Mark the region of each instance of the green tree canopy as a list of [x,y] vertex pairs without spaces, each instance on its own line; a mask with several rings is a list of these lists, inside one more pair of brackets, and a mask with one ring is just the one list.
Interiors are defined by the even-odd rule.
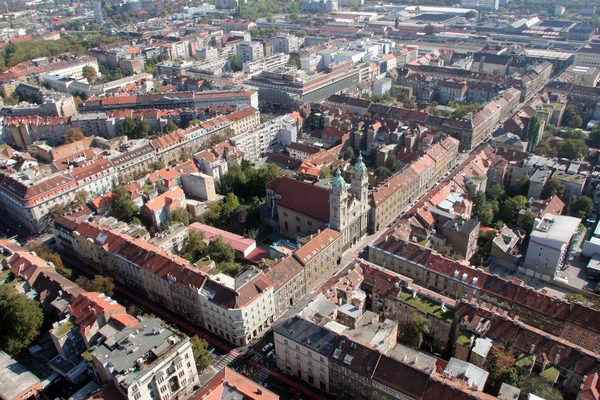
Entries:
[[182,224],[187,227],[190,223],[190,215],[186,208],[181,207],[173,211],[172,216],[172,218],[173,222],[177,222]]
[[396,160],[394,156],[395,155],[389,154],[385,161],[384,166],[389,170],[392,172],[395,171],[396,167]]
[[33,252],[34,252],[41,258],[46,261],[51,262],[55,267],[55,271],[69,279],[72,275],[72,270],[64,266],[64,264],[59,254],[53,252],[48,246],[44,244],[35,243],[28,249]]
[[118,186],[113,191],[114,197],[112,202],[110,208],[111,215],[120,220],[128,223],[132,222],[132,218],[139,216],[139,208],[131,199],[129,192],[125,188]]
[[497,219],[502,221],[508,225],[511,226],[516,223],[519,211],[526,208],[528,202],[526,197],[521,195],[516,196],[508,198],[504,201],[503,201],[497,216]]
[[188,241],[184,253],[182,257],[193,263],[197,261],[201,258],[206,255],[207,251],[207,246],[203,239],[203,235],[194,229],[190,229],[189,234]]
[[528,236],[531,232],[533,228],[534,221],[537,216],[535,212],[529,211],[525,211],[523,214],[521,221],[521,226]]
[[583,120],[581,116],[579,115],[575,115],[571,117],[568,122],[568,126],[572,128],[579,128],[582,126],[583,122]]
[[566,190],[565,186],[556,178],[550,178],[546,183],[541,193],[541,199],[547,199],[555,195],[561,198],[563,198]]
[[589,149],[584,140],[576,139],[567,139],[557,143],[556,147],[558,155],[558,157],[565,158],[572,160],[580,160],[585,157],[588,153]]
[[421,345],[425,337],[429,332],[431,324],[431,321],[418,313],[414,313],[410,318],[405,328],[403,337],[406,344],[414,348],[419,348]]
[[593,200],[586,196],[581,196],[571,203],[569,208],[569,214],[575,217],[583,219],[587,219],[592,212],[594,207]]
[[473,199],[473,204],[472,217],[480,222],[484,226],[490,226],[492,222],[493,218],[491,207],[488,203],[484,192],[479,191],[474,194]]
[[564,296],[564,299],[571,303],[579,302],[583,304],[583,305],[587,305],[588,301],[582,294],[578,293],[569,293]]
[[488,383],[494,387],[498,387],[503,383],[505,383],[513,385],[517,383],[518,379],[517,371],[514,366],[516,361],[515,356],[513,352],[498,345],[493,345],[483,367],[489,372],[489,378]]
[[331,178],[332,176],[331,168],[328,166],[323,166],[320,171],[319,175],[319,179],[324,179]]
[[392,172],[388,168],[384,166],[381,166],[377,168],[374,173],[376,177],[384,178],[388,177],[392,175]]
[[521,395],[526,397],[530,393],[534,394],[546,400],[563,400],[563,397],[559,390],[553,387],[551,383],[542,376],[535,374],[525,375],[520,377],[517,387],[521,388]]
[[192,349],[194,356],[194,360],[199,374],[205,369],[212,363],[214,358],[212,354],[209,353],[208,348],[208,342],[201,338],[196,335],[191,338],[191,343]]
[[80,277],[74,282],[87,291],[104,293],[108,296],[112,296],[114,293],[114,283],[112,278],[101,276],[103,275],[95,275],[94,279],[90,280],[84,277]]
[[235,258],[235,252],[233,248],[229,244],[225,243],[221,237],[218,237],[210,242],[207,249],[209,256],[210,254],[211,259],[218,263],[222,263],[233,262]]
[[344,154],[344,160],[351,160],[354,156],[354,149],[350,146],[348,146],[345,151]]
[[85,66],[82,70],[83,77],[89,81],[90,83],[94,81],[97,77],[97,72],[93,67],[89,66]]
[[0,285],[0,348],[8,354],[16,354],[31,344],[38,337],[43,321],[43,313],[39,304],[33,300],[29,299],[25,294],[18,293],[12,285]]
[[126,116],[122,122],[122,126],[123,134],[129,138],[134,138],[136,137],[137,129],[137,125],[134,119],[128,116]]
[[168,120],[167,124],[163,127],[163,133],[168,134],[176,131],[179,129],[177,125],[171,120]]

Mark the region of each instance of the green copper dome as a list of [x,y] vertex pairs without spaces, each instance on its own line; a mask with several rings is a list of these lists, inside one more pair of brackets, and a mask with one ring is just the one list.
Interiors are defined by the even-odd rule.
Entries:
[[334,187],[341,187],[344,185],[344,181],[341,176],[341,172],[339,168],[338,168],[332,181],[333,188]]
[[354,167],[354,171],[357,172],[363,172],[367,169],[366,168],[362,160],[362,156],[363,155],[359,154],[357,161]]

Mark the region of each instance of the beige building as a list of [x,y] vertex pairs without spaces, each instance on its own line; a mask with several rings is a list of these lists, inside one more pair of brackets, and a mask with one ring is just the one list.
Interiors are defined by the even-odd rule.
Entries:
[[292,254],[280,259],[276,259],[274,263],[270,265],[265,274],[268,279],[274,286],[274,293],[275,315],[277,317],[281,315],[287,310],[295,305],[302,297],[306,293],[305,276],[304,268]]
[[300,247],[293,255],[304,268],[305,276],[305,282],[307,290],[340,263],[343,245],[341,233],[332,229],[327,228],[321,231],[305,244]]

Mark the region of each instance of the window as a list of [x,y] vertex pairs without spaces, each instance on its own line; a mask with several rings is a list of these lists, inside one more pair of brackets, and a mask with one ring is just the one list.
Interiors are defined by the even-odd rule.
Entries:
[[583,330],[582,335],[587,337],[588,336],[588,332],[586,331],[584,331]]
[[584,338],[580,338],[579,342],[580,344],[584,344],[586,343],[586,339]]

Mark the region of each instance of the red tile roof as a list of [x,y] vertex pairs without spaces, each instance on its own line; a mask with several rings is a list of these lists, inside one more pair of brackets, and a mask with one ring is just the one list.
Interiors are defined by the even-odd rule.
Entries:
[[294,252],[295,257],[297,258],[299,262],[305,265],[320,254],[319,253],[331,245],[343,235],[341,233],[330,228],[326,228],[315,236],[304,245]]
[[328,224],[330,218],[329,199],[329,190],[316,186],[285,177],[280,177],[272,180],[267,183],[267,188],[273,191],[281,197],[278,205],[296,211],[324,222]]

